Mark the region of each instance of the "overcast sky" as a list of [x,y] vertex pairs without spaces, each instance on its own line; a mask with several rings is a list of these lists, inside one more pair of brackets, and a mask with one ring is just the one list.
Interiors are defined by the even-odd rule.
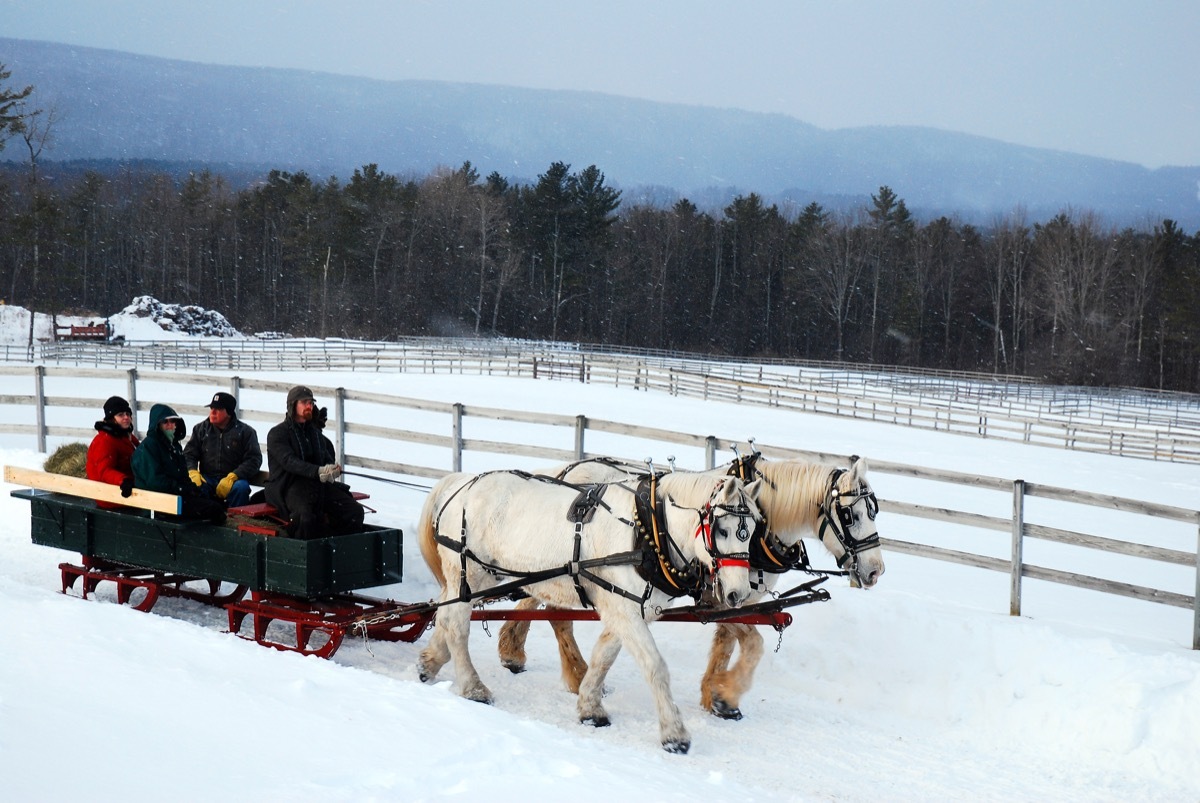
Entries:
[[898,124],[920,125],[977,134],[1012,142],[1135,162],[1151,167],[1200,164],[1200,0],[762,0],[513,0],[299,0],[263,2],[252,0],[0,0],[0,36],[78,44],[209,63],[297,68],[387,79],[436,79],[540,88],[591,90],[655,100],[783,113],[824,128]]

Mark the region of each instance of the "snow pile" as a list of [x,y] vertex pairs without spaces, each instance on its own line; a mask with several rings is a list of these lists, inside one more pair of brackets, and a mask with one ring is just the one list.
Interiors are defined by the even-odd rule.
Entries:
[[117,330],[120,319],[149,319],[163,332],[202,337],[243,337],[221,313],[193,305],[166,304],[149,295],[136,297],[131,304],[109,319]]
[[0,303],[0,346],[27,346],[31,343],[46,343],[55,341],[55,327],[86,326],[109,323],[114,341],[150,341],[179,339],[191,337],[238,338],[244,337],[221,313],[193,305],[166,304],[149,295],[136,297],[130,305],[107,319],[101,315],[69,315],[34,312],[20,306]]

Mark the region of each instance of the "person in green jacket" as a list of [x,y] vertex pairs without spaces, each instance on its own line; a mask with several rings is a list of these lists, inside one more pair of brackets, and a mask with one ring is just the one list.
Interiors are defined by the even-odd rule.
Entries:
[[182,518],[203,518],[218,524],[225,521],[225,508],[219,501],[202,497],[189,477],[186,461],[180,442],[186,437],[186,428],[183,420],[170,406],[161,403],[152,405],[146,436],[134,452],[131,460],[133,472],[133,486],[140,489],[182,496]]

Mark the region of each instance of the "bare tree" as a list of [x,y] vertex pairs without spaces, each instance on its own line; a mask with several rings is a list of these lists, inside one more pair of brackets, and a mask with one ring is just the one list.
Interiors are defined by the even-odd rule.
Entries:
[[805,253],[806,266],[817,288],[824,310],[835,323],[836,337],[835,360],[844,359],[846,326],[849,320],[852,300],[858,289],[858,283],[870,259],[869,230],[860,221],[844,216],[837,220],[826,224],[813,232],[806,242]]
[[1088,212],[1075,223],[1065,213],[1038,227],[1034,241],[1035,259],[1051,331],[1049,372],[1067,380],[1096,382],[1105,363],[1102,357],[1107,342],[1113,339],[1113,320],[1106,303],[1110,283],[1117,263],[1113,232],[1101,231],[1096,217]]
[[[988,292],[992,307],[991,326],[993,333],[993,370],[998,372],[1003,364],[1005,370],[1010,370],[1010,359],[1013,367],[1021,345],[1022,313],[1024,306],[1024,286],[1031,253],[1028,228],[1022,211],[996,224],[987,243],[987,252],[991,270]],[[1004,318],[1005,301],[1010,314],[1006,325]],[[1009,333],[1009,348],[1005,344],[1005,330]]]

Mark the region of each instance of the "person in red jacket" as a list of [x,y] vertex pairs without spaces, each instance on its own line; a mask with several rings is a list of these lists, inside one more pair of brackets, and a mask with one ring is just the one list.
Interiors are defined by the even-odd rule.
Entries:
[[[89,446],[86,463],[86,475],[88,479],[121,486],[123,491],[127,488],[132,488],[133,478],[131,457],[139,442],[132,425],[132,409],[126,400],[118,396],[112,396],[103,404],[104,419],[95,423],[97,434]],[[107,509],[121,509],[120,505],[98,501],[96,506]]]

